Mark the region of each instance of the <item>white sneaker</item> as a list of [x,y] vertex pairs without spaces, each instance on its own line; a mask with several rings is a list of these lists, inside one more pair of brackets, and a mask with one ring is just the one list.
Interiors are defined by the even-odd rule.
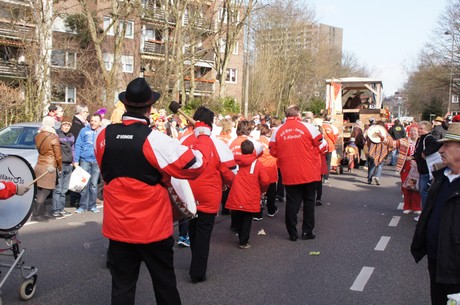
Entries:
[[407,215],[411,213],[413,211],[409,210],[405,210],[404,209],[403,214]]
[[414,211],[413,213],[416,215],[421,215],[421,211]]

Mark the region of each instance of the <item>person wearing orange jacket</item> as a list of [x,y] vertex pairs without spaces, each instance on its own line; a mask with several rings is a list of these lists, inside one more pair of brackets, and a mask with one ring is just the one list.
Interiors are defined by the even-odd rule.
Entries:
[[126,91],[120,93],[119,98],[126,107],[127,112],[123,114],[122,124],[111,124],[98,131],[94,147],[97,162],[100,168],[104,182],[104,214],[102,228],[103,235],[109,239],[108,258],[107,262],[112,278],[111,305],[135,304],[135,290],[141,264],[144,261],[150,274],[154,288],[156,304],[169,305],[181,304],[180,296],[177,287],[173,261],[173,216],[170,198],[166,185],[170,185],[170,177],[185,179],[196,179],[206,168],[211,153],[208,149],[211,139],[206,135],[199,135],[193,149],[179,144],[177,140],[149,127],[149,118],[151,107],[159,98],[160,94],[152,90],[144,78],[136,78],[128,84]]
[[[269,145],[270,139],[272,132],[267,124],[261,124],[260,129],[260,133],[261,135],[259,141],[263,145],[264,149],[263,154],[259,158],[259,160],[266,169],[269,177],[269,185],[266,193],[267,201],[267,213],[268,217],[273,217],[277,214],[279,210],[276,204],[276,189],[278,178],[278,174],[277,159],[270,154],[269,149]],[[262,211],[255,218],[263,218]]]
[[303,201],[302,239],[315,239],[314,229],[315,223],[315,217],[314,213],[317,182],[321,180],[321,151],[325,150],[327,144],[322,135],[312,124],[301,122],[300,109],[297,105],[291,105],[285,110],[286,122],[274,131],[270,140],[270,154],[278,159],[278,165],[280,168],[283,179],[283,183],[286,189],[286,201],[285,224],[291,241],[296,241],[298,238],[297,227],[297,217],[300,207]]
[[326,115],[325,119],[323,122],[322,126],[324,138],[327,142],[327,146],[326,159],[328,173],[324,176],[324,182],[327,183],[329,178],[329,174],[331,167],[331,159],[332,153],[335,149],[335,144],[337,141],[339,134],[339,132],[337,128],[330,123],[331,117],[330,115]]
[[242,154],[235,156],[235,161],[239,166],[239,170],[235,178],[226,204],[226,208],[232,211],[237,221],[237,229],[239,240],[239,249],[245,249],[250,248],[249,240],[253,216],[261,211],[260,202],[261,194],[267,190],[269,183],[269,178],[266,167],[257,159],[253,144],[250,140],[246,140],[241,143],[241,150]]
[[[190,186],[197,202],[197,217],[189,221],[189,227],[190,247],[192,255],[189,273],[192,283],[202,282],[206,280],[207,265],[210,246],[210,242],[216,216],[221,204],[222,188],[224,184],[230,186],[235,176],[231,169],[235,169],[236,165],[232,154],[228,147],[221,141],[215,138],[211,137],[207,145],[208,150],[211,151],[210,157],[205,171],[194,180],[190,180]],[[198,139],[204,135],[211,136],[212,125],[214,118],[214,113],[210,110],[202,106],[195,111],[193,118],[196,122],[193,134],[181,139],[181,143],[186,146],[193,147]]]

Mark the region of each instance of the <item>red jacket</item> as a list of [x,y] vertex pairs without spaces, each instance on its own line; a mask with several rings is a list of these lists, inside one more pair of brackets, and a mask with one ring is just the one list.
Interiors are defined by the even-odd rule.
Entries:
[[2,199],[4,200],[9,198],[15,195],[16,195],[17,188],[16,190],[16,184],[12,182],[6,181],[1,181],[0,184],[0,199]]
[[264,165],[266,169],[270,179],[269,182],[272,183],[276,183],[278,180],[278,174],[277,159],[271,155],[270,156],[269,147],[269,141],[270,141],[267,137],[263,136],[261,136],[259,140],[260,143],[264,146],[264,150],[262,156],[260,156],[258,160]]
[[[145,244],[166,239],[173,234],[173,220],[171,204],[167,189],[162,184],[168,183],[171,176],[183,179],[193,179],[203,172],[206,166],[207,152],[204,159],[200,152],[179,144],[176,140],[154,129],[148,136],[142,146],[142,153],[150,164],[162,174],[162,182],[155,185],[150,185],[136,179],[128,177],[117,177],[104,186],[104,213],[102,229],[103,235],[110,239],[123,242]],[[106,128],[100,130],[96,138],[95,153],[98,164],[100,168],[105,150],[106,136]],[[122,124],[127,125],[138,123],[147,124],[147,119],[125,113]],[[201,140],[205,143],[211,139],[204,135]],[[123,162],[119,162],[121,163],[114,166],[123,166]],[[207,150],[200,147],[201,152]]]
[[283,179],[283,184],[288,185],[295,185],[313,182],[321,180],[321,164],[320,155],[327,147],[327,143],[323,138],[321,133],[311,124],[301,122],[299,117],[288,117],[285,123],[274,132],[270,141],[270,154],[278,159],[278,163]]
[[240,146],[242,142],[246,140],[250,140],[254,145],[255,154],[259,157],[262,155],[263,151],[263,145],[258,141],[249,136],[244,135],[240,136],[239,136],[229,143],[228,145],[230,149],[234,156],[239,155],[241,155],[241,148]]
[[[189,181],[192,190],[196,201],[197,201],[197,210],[201,212],[213,214],[219,212],[222,194],[223,181],[226,185],[231,186],[235,174],[230,170],[235,168],[236,165],[230,150],[223,142],[215,138],[211,137],[211,140],[208,144],[211,151],[211,156],[209,159],[208,165],[205,170],[197,179]],[[180,140],[182,144],[188,146],[193,146],[197,140],[196,135],[192,134]]]
[[235,161],[239,166],[239,170],[235,178],[226,203],[226,208],[232,210],[236,210],[248,212],[260,212],[260,207],[261,193],[265,192],[269,185],[269,177],[267,171],[254,154],[247,154],[243,155],[239,155],[235,156]]

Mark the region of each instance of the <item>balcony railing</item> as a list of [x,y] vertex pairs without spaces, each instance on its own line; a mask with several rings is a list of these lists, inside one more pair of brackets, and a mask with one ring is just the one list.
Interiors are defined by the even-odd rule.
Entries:
[[[195,52],[195,58],[199,60],[206,61],[214,62],[214,52],[213,54],[212,50],[200,49],[196,49]],[[185,49],[185,54],[187,55],[191,55],[190,47]]]
[[[165,21],[165,12],[163,8],[162,7],[158,7],[154,2],[150,1],[149,1],[143,5],[144,9],[141,18],[145,20],[160,21],[166,22]],[[172,17],[169,17],[168,23],[172,23],[174,21]]]
[[21,40],[30,39],[33,37],[33,28],[28,26],[18,24],[14,24],[6,22],[0,22],[0,37],[4,37],[9,38]]
[[0,60],[0,77],[15,78],[26,78],[26,65],[24,64],[19,64],[11,62]]
[[17,5],[28,6],[28,7],[32,5],[31,4],[30,1],[26,0],[0,0],[0,3],[15,4]]
[[[214,84],[213,82],[209,82],[195,81],[195,85],[196,85],[195,89],[196,93],[203,93],[210,94],[214,92],[213,87],[214,89]],[[189,91],[191,87],[190,82],[190,80],[186,80],[184,81],[186,90]]]
[[161,42],[157,42],[145,41],[144,44],[143,53],[152,54],[157,54],[164,55],[165,53],[165,47],[163,43]]

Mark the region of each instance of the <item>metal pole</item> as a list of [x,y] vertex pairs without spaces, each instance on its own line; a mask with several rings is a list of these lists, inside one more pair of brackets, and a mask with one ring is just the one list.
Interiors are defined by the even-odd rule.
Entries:
[[453,62],[454,42],[454,36],[453,32],[447,31],[446,30],[445,35],[451,35],[451,51],[450,66],[449,85],[449,95],[448,99],[447,112],[450,113],[452,100],[452,96],[453,70]]

